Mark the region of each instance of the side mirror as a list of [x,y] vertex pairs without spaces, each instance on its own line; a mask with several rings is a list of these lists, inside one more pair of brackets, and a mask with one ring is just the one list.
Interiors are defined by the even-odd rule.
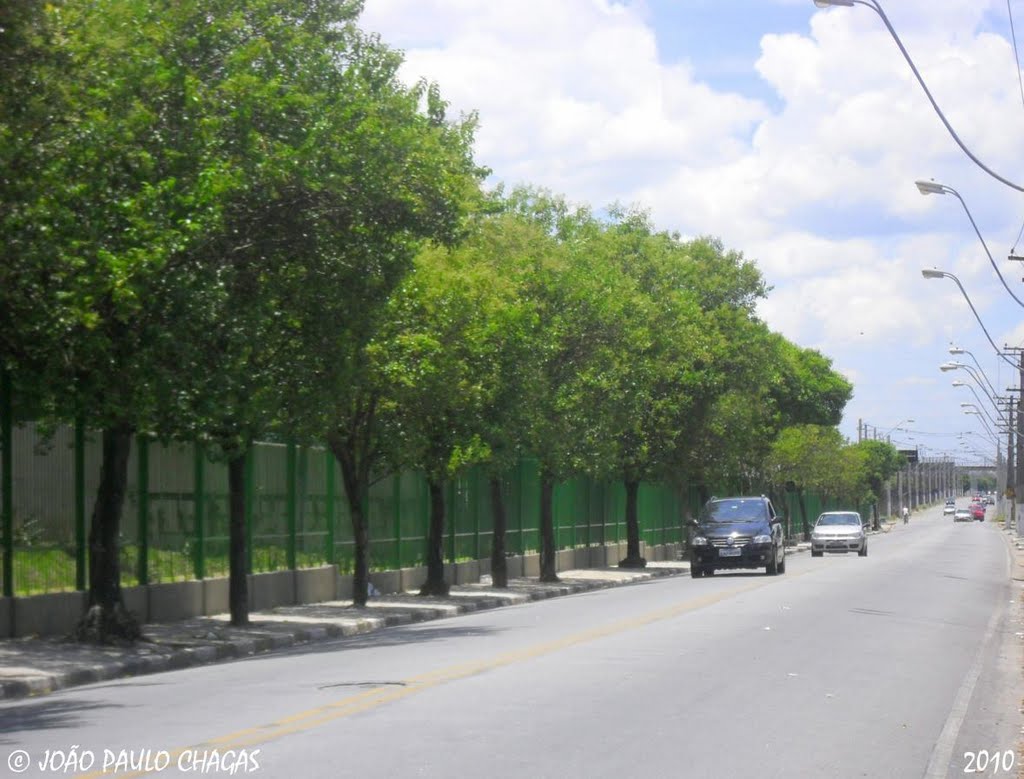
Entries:
[[692,528],[698,528],[699,524],[697,520],[693,519],[689,519],[687,522],[688,526]]

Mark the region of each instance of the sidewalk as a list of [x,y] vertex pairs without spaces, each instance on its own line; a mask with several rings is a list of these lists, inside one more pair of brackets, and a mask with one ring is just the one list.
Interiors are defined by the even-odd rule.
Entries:
[[284,607],[250,614],[251,624],[245,627],[230,627],[227,614],[169,623],[147,623],[143,628],[146,640],[128,648],[85,645],[59,638],[24,638],[0,640],[0,701],[40,695],[74,686],[177,669],[274,651],[312,642],[369,633],[388,627],[439,619],[472,612],[689,573],[688,562],[650,562],[643,570],[610,568],[560,571],[561,582],[548,584],[532,579],[512,579],[507,590],[492,589],[488,579],[478,584],[453,586],[448,598],[423,598],[411,592],[374,596],[365,609],[356,609],[349,600]]

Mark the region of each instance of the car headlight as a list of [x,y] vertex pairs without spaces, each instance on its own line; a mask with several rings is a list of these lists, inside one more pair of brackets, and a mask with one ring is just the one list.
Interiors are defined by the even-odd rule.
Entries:
[[708,544],[706,537],[696,536],[691,541],[691,546],[705,546]]
[[757,544],[767,544],[772,542],[772,538],[771,535],[759,535],[754,537],[753,542]]

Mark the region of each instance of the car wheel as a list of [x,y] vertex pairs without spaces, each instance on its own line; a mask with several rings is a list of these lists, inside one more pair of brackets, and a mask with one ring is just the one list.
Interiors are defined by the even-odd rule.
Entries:
[[858,553],[860,557],[866,557],[867,555],[867,547],[866,542]]
[[704,569],[704,576],[714,576],[716,572],[714,568],[712,568],[708,567]]
[[773,549],[765,571],[766,575],[770,576],[774,576],[778,574],[778,563],[774,549]]
[[812,557],[822,557],[823,555],[823,551],[816,551],[812,550],[811,553]]
[[786,568],[786,559],[784,551],[782,561],[778,565],[778,574],[785,574]]
[[700,566],[691,564],[691,577],[697,579],[695,578],[700,578],[703,574],[703,570]]

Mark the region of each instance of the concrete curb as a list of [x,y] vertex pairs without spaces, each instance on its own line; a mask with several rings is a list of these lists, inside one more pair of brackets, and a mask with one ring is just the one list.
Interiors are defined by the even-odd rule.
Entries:
[[129,648],[98,647],[53,639],[11,639],[0,642],[0,699],[5,701],[46,694],[76,686],[233,660],[329,640],[368,634],[389,627],[435,620],[485,610],[510,606],[689,573],[687,562],[652,564],[643,569],[610,569],[565,571],[559,584],[523,579],[510,580],[508,590],[494,590],[483,584],[454,587],[448,598],[422,598],[410,593],[373,598],[365,611],[356,609],[348,602],[285,607],[250,615],[254,622],[242,629],[228,626],[226,615],[144,626],[148,640]]
[[1007,544],[1011,559],[1011,572],[1010,576],[1013,581],[1024,582],[1024,538],[1017,538],[1012,528],[1011,530],[1004,527],[1002,530],[1002,534]]

